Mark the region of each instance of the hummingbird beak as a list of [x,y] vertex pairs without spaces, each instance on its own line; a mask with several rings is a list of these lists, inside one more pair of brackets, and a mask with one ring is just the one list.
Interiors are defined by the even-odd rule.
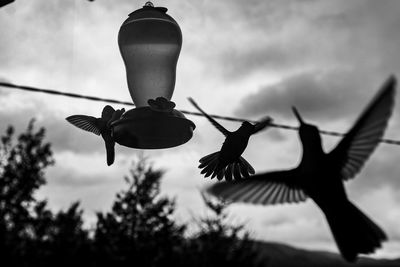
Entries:
[[304,124],[304,122],[297,109],[293,106],[292,107],[293,112],[300,123],[300,124]]

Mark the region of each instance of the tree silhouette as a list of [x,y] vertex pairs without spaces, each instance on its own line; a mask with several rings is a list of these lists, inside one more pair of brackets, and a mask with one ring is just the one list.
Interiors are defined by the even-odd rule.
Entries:
[[36,131],[33,119],[25,131],[16,138],[13,127],[9,127],[1,138],[0,149],[0,248],[1,262],[9,266],[103,266],[107,265],[118,266],[164,266],[172,264],[176,266],[219,266],[223,265],[238,266],[254,266],[256,252],[248,235],[242,233],[243,226],[233,226],[228,224],[224,204],[215,203],[204,196],[205,204],[215,213],[215,217],[198,220],[200,228],[198,232],[190,236],[186,233],[186,225],[178,223],[172,218],[176,207],[174,200],[160,195],[160,184],[164,171],[154,169],[144,157],[134,161],[129,176],[125,178],[127,188],[116,195],[110,211],[105,213],[97,213],[97,226],[91,231],[83,227],[83,211],[77,202],[71,204],[69,208],[56,212],[51,211],[46,200],[35,199],[35,192],[45,184],[44,170],[54,163],[50,144],[45,142],[45,131],[42,127]]
[[202,218],[197,221],[200,230],[190,238],[188,244],[190,248],[185,251],[191,256],[187,257],[193,261],[186,265],[202,267],[211,266],[228,266],[232,267],[239,266],[261,266],[257,249],[255,244],[250,238],[249,234],[244,229],[244,224],[235,225],[230,223],[226,210],[227,204],[219,200],[210,198],[206,195],[202,194],[203,199],[208,209],[212,211],[214,216]]
[[[44,266],[73,266],[85,264],[87,267],[92,261],[91,241],[88,235],[88,231],[83,228],[83,221],[82,216],[83,212],[79,207],[79,203],[75,202],[65,211],[59,211],[54,215],[46,207],[47,203],[43,201],[41,206],[37,206],[35,213],[35,218],[33,227],[35,235],[32,239],[32,249],[28,250],[34,252],[29,258],[31,263],[34,258],[36,262],[40,262]],[[38,256],[38,250],[40,253]]]
[[165,197],[160,197],[160,182],[163,172],[159,170],[154,170],[148,165],[144,159],[141,159],[134,163],[130,171],[131,176],[124,179],[128,185],[128,189],[116,195],[116,199],[112,207],[112,211],[106,214],[98,213],[98,221],[95,235],[96,249],[99,253],[98,257],[101,263],[108,262],[122,265],[135,263],[144,266],[160,266],[166,263],[177,261],[183,239],[183,235],[185,227],[177,224],[173,221],[171,216],[175,209],[175,202]]
[[0,250],[4,252],[6,259],[12,264],[16,264],[26,251],[28,241],[32,237],[33,223],[34,219],[32,215],[36,207],[44,204],[35,200],[34,193],[37,189],[45,183],[44,174],[44,169],[48,166],[54,163],[50,148],[50,144],[42,142],[46,131],[42,128],[35,132],[34,129],[34,121],[32,120],[29,124],[25,133],[20,134],[16,143],[14,140],[14,130],[12,126],[8,127],[5,134],[1,137],[0,156]]
[[[5,134],[1,137],[0,156],[0,250],[4,256],[2,260],[10,266],[54,266],[57,262],[57,266],[66,266],[77,261],[75,256],[80,256],[80,252],[88,249],[88,243],[87,232],[82,229],[82,214],[78,203],[74,203],[66,212],[60,211],[55,215],[48,209],[46,200],[37,200],[34,195],[37,189],[45,183],[44,170],[54,163],[50,144],[44,142],[45,132],[44,128],[34,131],[34,120],[31,120],[26,131],[15,138],[13,126],[8,127]],[[84,259],[83,254],[79,261]]]

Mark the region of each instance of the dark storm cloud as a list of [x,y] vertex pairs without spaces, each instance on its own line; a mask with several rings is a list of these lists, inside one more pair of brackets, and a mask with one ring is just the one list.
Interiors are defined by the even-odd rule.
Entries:
[[316,73],[309,72],[289,77],[276,84],[271,85],[260,88],[256,93],[251,94],[244,98],[240,106],[235,113],[240,116],[260,116],[265,114],[278,115],[285,117],[293,117],[290,109],[294,104],[305,117],[325,119],[335,119],[348,117],[353,118],[357,116],[372,97],[377,91],[379,87],[387,77],[372,79],[364,76],[359,77],[352,73],[340,71],[332,71],[334,72]]

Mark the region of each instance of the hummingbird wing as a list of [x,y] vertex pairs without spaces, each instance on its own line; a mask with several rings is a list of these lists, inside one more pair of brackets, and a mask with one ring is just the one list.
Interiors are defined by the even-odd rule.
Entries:
[[190,97],[188,99],[190,103],[204,115],[213,125],[215,127],[225,136],[227,136],[230,132],[226,129],[214,119],[199,107],[197,103]]
[[74,115],[66,118],[66,120],[75,126],[83,130],[91,132],[97,135],[100,135],[101,131],[99,127],[97,122],[97,118],[91,116],[81,115]]
[[390,76],[364,111],[353,126],[341,141],[328,155],[329,160],[333,163],[335,167],[340,169],[341,178],[344,180],[348,180],[354,177],[361,169],[379,143],[384,133],[393,110],[396,86],[396,79],[394,76]]
[[207,192],[213,195],[229,201],[238,202],[267,205],[271,205],[281,203],[289,203],[305,201],[308,197],[298,182],[299,178],[298,171],[297,169],[291,169],[293,170],[269,172],[255,175],[244,179],[236,180],[229,182],[226,181],[213,184],[211,187],[207,188]]
[[272,123],[273,119],[271,117],[267,116],[263,118],[258,122],[254,125],[254,129],[253,134],[257,133],[265,128]]
[[103,109],[101,117],[105,122],[108,122],[112,117],[115,111],[110,105],[106,105]]

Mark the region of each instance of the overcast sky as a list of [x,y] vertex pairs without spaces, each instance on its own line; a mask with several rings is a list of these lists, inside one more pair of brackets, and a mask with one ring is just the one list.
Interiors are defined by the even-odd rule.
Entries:
[[[257,119],[269,114],[277,123],[297,125],[289,106],[296,105],[307,121],[317,124],[322,129],[344,132],[348,129],[390,73],[400,76],[400,0],[349,0],[329,1],[252,0],[188,1],[166,0],[152,2],[157,6],[165,6],[180,25],[183,35],[183,46],[178,63],[176,85],[173,100],[179,109],[193,110],[186,98],[190,95],[209,113]],[[128,101],[131,99],[127,89],[124,66],[117,46],[117,34],[120,26],[130,12],[141,7],[146,2],[127,0],[90,2],[83,0],[18,0],[0,10],[0,80],[21,84]],[[132,160],[140,151],[117,146],[115,164],[107,168],[103,141],[94,135],[80,130],[67,123],[65,117],[76,114],[100,115],[104,103],[17,91],[0,88],[0,131],[10,124],[15,125],[18,131],[24,130],[32,117],[37,118],[37,126],[46,126],[48,141],[52,142],[56,165],[47,171],[48,184],[40,191],[41,197],[47,197],[53,209],[66,208],[75,200],[80,200],[89,223],[93,221],[96,211],[109,209],[115,194],[124,187],[123,176],[127,174]],[[381,144],[356,179],[347,183],[348,192],[352,200],[387,232],[389,239],[376,256],[400,257],[400,167],[398,163],[400,147]],[[205,210],[198,189],[210,184],[197,170],[198,158],[218,150],[225,138],[202,117],[189,117],[197,126],[191,141],[180,147],[155,151],[144,151],[158,167],[167,170],[162,187],[162,192],[176,198],[178,207],[177,217],[183,222],[203,214]],[[232,220],[245,222],[253,237],[259,239],[286,243],[304,248],[337,250],[323,215],[311,201],[302,204],[261,207],[234,204],[230,209]],[[298,163],[301,151],[296,131],[270,129],[252,137],[243,156],[259,171],[293,167]],[[400,139],[400,105],[397,105],[386,133],[385,138]],[[324,136],[325,149],[329,150],[339,139]],[[240,124],[221,121],[228,129],[235,130]]]

